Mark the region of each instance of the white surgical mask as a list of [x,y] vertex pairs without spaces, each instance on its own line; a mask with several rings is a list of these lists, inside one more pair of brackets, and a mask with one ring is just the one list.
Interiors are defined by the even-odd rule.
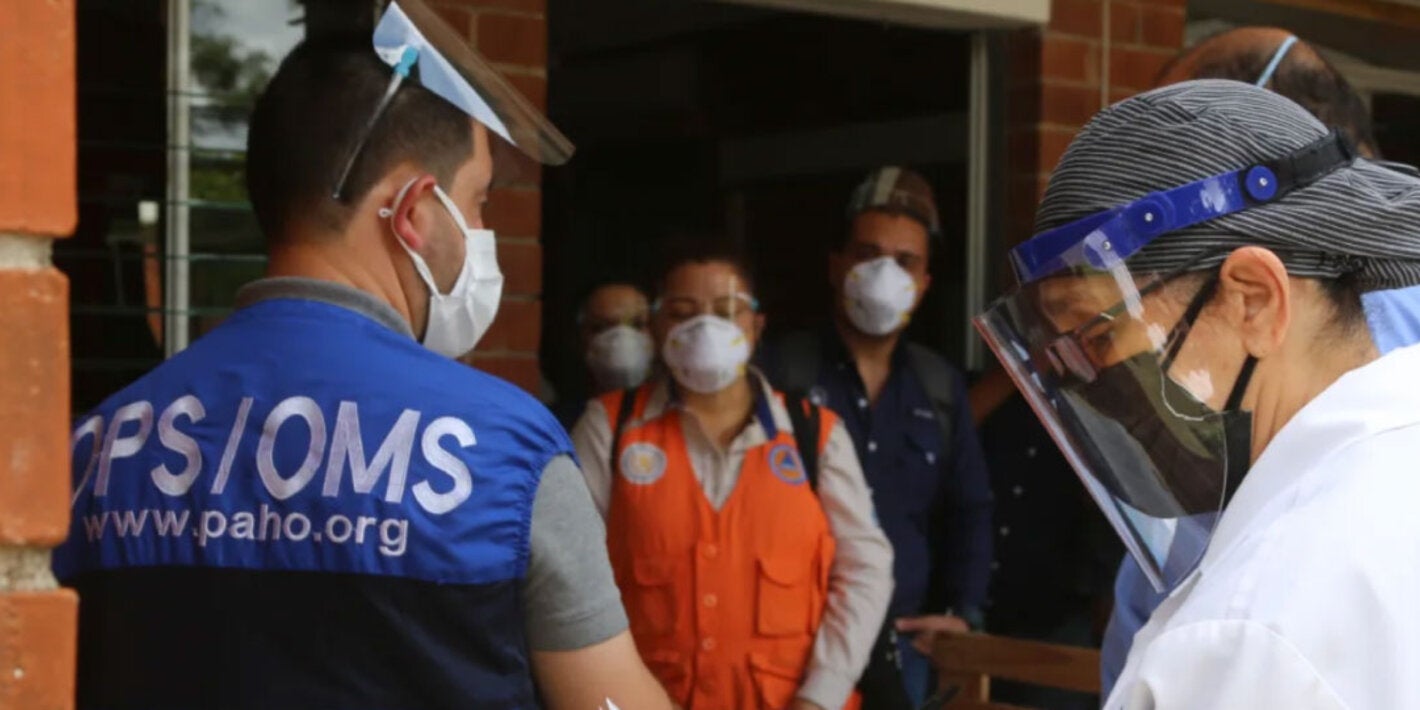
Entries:
[[723,390],[744,374],[750,354],[749,342],[745,334],[734,322],[718,316],[705,314],[686,321],[676,326],[668,333],[663,348],[663,357],[673,376],[679,384],[697,393],[708,394]]
[[586,362],[598,386],[606,390],[626,389],[639,386],[647,377],[653,356],[653,344],[651,338],[642,330],[623,324],[604,330],[591,339],[586,356]]
[[848,272],[843,288],[847,315],[852,324],[865,334],[882,336],[895,332],[909,322],[917,294],[916,281],[892,258],[887,256],[860,263]]
[[[486,229],[471,229],[454,203],[440,187],[435,184],[434,193],[453,219],[465,237],[465,255],[461,271],[449,294],[440,293],[427,264],[421,256],[401,240],[397,240],[411,258],[417,271],[430,293],[426,329],[421,342],[428,349],[448,357],[458,357],[472,350],[491,325],[496,315],[501,297],[503,280],[496,258],[496,242],[494,232]],[[393,204],[398,204],[407,190],[413,185],[412,180],[400,191]],[[392,217],[391,209],[381,209],[381,216]]]

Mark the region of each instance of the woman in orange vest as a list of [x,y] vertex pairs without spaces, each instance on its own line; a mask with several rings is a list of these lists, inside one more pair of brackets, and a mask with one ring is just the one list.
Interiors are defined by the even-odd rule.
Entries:
[[818,410],[819,431],[800,438],[816,445],[817,476],[806,473],[786,404],[747,363],[764,324],[742,259],[711,244],[672,259],[663,272],[651,326],[667,373],[633,391],[613,393],[592,402],[572,433],[592,495],[606,521],[610,556],[635,641],[645,661],[676,701],[690,710],[745,708],[834,709],[857,706],[853,691],[884,619],[892,588],[892,549],[873,517],[871,497],[849,436],[832,412]]

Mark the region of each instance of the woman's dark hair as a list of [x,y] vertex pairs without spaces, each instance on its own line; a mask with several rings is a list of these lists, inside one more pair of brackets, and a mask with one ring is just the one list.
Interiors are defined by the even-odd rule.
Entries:
[[657,295],[664,293],[667,278],[675,270],[688,264],[724,263],[733,267],[750,292],[755,292],[754,273],[750,259],[740,246],[726,236],[716,233],[682,233],[674,236],[666,242],[655,280],[655,290]]

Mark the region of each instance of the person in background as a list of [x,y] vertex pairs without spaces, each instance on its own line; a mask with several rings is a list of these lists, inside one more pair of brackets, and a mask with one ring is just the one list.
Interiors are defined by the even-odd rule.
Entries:
[[[531,157],[555,164],[570,157],[571,145],[419,0],[397,0],[370,35],[309,39],[290,52],[256,103],[248,136],[246,184],[269,251],[268,275],[237,293],[238,310],[212,331],[80,419],[73,436],[74,513],[70,537],[54,554],[55,576],[80,592],[77,704],[82,708],[567,708],[669,708],[669,701],[635,650],[603,543],[604,530],[574,461],[571,441],[547,411],[517,387],[454,361],[475,346],[495,317],[502,287],[494,234],[483,226],[497,140],[511,140]],[[492,104],[501,134],[472,116]]]
[[[994,493],[994,520],[997,530],[986,629],[995,635],[1098,648],[1110,607],[1112,582],[1123,548],[1089,497],[1082,490],[1069,464],[1004,372],[997,370],[1001,377],[982,376],[970,390],[974,410],[985,396],[1001,398],[978,426]],[[1090,695],[1002,681],[991,684],[992,701],[1055,710],[1098,708],[1099,698]]]
[[[649,333],[649,302],[641,289],[631,283],[623,281],[608,281],[593,286],[579,302],[577,320],[580,344],[584,353],[587,376],[587,390],[593,398],[612,391],[639,387],[650,374],[654,359],[654,345]],[[586,399],[578,398],[555,404],[554,411],[564,426],[570,429],[585,411]]]
[[[1192,79],[1207,78],[1228,79],[1256,84],[1294,101],[1346,138],[1362,157],[1379,159],[1371,118],[1363,100],[1350,85],[1316,50],[1283,29],[1245,26],[1206,39],[1177,57],[1161,73],[1156,84],[1164,86]],[[1167,594],[1154,590],[1133,558],[1125,555],[1115,581],[1115,604],[1102,646],[1102,680],[1106,696],[1122,670],[1134,637]],[[1420,303],[1420,295],[1408,291],[1365,293],[1362,298],[1373,337],[1382,353],[1403,345],[1420,342],[1420,328],[1415,327],[1415,304]]]
[[763,359],[773,382],[784,391],[801,392],[842,415],[873,491],[877,516],[894,547],[896,588],[889,614],[897,629],[902,683],[914,708],[924,702],[935,680],[927,655],[935,633],[980,628],[989,578],[992,544],[990,483],[967,404],[963,376],[937,353],[904,339],[903,334],[931,282],[928,266],[934,241],[939,238],[939,220],[933,192],[923,176],[902,167],[885,167],[872,171],[850,196],[844,233],[829,254],[828,275],[834,290],[832,325],[822,331],[789,334],[766,349]]
[[610,555],[638,649],[676,702],[692,708],[855,708],[854,685],[866,664],[892,594],[892,548],[873,518],[872,497],[845,428],[830,411],[777,394],[748,362],[764,325],[749,270],[740,255],[710,241],[690,243],[668,260],[659,280],[652,321],[665,372],[628,395],[618,390],[591,402],[572,434],[593,499],[607,522]]

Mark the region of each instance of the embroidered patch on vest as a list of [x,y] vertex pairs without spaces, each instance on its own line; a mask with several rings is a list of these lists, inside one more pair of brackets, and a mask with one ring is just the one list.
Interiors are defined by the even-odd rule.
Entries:
[[647,485],[655,482],[665,474],[667,466],[667,457],[664,451],[653,444],[638,441],[624,448],[620,458],[620,468],[623,476],[629,481],[636,484]]
[[771,448],[768,454],[768,463],[773,474],[782,481],[791,485],[800,485],[806,483],[807,479],[802,462],[795,447],[789,444],[780,444]]

